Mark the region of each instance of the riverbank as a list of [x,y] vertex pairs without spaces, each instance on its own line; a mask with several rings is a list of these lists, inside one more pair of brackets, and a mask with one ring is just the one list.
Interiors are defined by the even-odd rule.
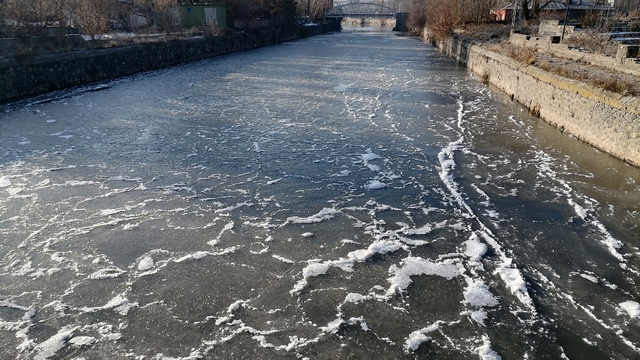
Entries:
[[527,107],[532,114],[545,120],[565,132],[633,165],[640,166],[640,97],[620,94],[577,80],[558,75],[531,64],[526,64],[492,50],[480,44],[476,44],[459,37],[438,41],[431,39],[428,32],[423,32],[423,38],[457,61],[463,64],[486,83],[494,86],[508,94],[511,98]]
[[0,57],[0,103],[94,82],[115,78],[217,56],[254,49],[332,31],[339,30],[334,26],[302,27],[265,29],[249,33],[241,33],[223,37],[179,39],[162,42],[139,44],[109,48],[89,49],[75,48],[70,51],[33,55],[24,55]]

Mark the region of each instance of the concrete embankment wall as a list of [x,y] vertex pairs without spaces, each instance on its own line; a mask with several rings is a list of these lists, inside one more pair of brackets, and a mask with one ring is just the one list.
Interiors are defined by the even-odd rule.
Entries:
[[[591,86],[582,82],[561,77],[550,73],[531,65],[526,65],[508,57],[488,50],[478,45],[471,44],[457,39],[451,38],[445,41],[430,42],[438,47],[441,51],[465,65],[482,80],[491,84],[508,94],[513,99],[530,109],[531,113],[584,141],[608,153],[632,164],[640,167],[640,98],[624,96]],[[428,39],[428,33],[424,37]]]
[[266,30],[251,34],[240,34],[223,37],[185,39],[163,42],[99,49],[89,49],[31,56],[14,56],[0,59],[0,103],[15,99],[44,93],[70,87],[123,76],[207,58],[261,47],[333,30],[320,27],[303,27],[285,31],[277,29],[273,30]]

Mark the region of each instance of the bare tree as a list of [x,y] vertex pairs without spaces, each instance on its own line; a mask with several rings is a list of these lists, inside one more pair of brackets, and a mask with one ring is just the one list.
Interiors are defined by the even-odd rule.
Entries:
[[327,0],[298,0],[298,15],[309,16],[310,19],[314,21],[318,21],[322,19],[324,14],[325,8],[327,4]]
[[4,0],[0,0],[0,37],[3,37],[9,35],[5,32],[6,22],[6,4]]
[[5,17],[13,26],[23,29],[33,35],[41,35],[47,27],[59,26],[64,23],[63,9],[65,0],[4,0],[3,5]]
[[78,25],[82,32],[91,36],[94,40],[100,34],[106,33],[110,29],[111,1],[109,0],[78,0],[76,4],[74,14],[77,20]]
[[137,35],[139,34],[140,30],[146,26],[150,23],[149,19],[151,19],[153,15],[153,4],[152,0],[133,0],[132,5],[129,9],[127,22],[132,31]]
[[555,2],[566,3],[566,1],[550,0],[520,0],[520,7],[524,21],[528,22],[531,20],[539,18],[541,11],[543,10],[551,4]]
[[436,38],[443,38],[451,35],[456,28],[463,24],[489,22],[494,21],[494,17],[491,16],[491,10],[501,6],[503,0],[412,0],[409,6],[409,16],[407,25],[413,32],[420,32],[424,27],[428,28],[432,36]]
[[180,8],[175,0],[152,0],[151,4],[154,15],[154,20],[158,26],[162,28],[166,33],[176,30],[180,27]]

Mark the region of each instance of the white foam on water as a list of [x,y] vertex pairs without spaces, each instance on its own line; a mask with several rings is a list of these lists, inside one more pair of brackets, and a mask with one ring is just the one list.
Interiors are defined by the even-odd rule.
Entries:
[[344,84],[340,84],[336,86],[333,89],[334,92],[343,92],[348,89],[348,87],[351,85]]
[[477,280],[472,282],[465,288],[464,293],[464,299],[465,303],[475,307],[492,307],[496,306],[500,303],[489,290],[489,287],[480,280]]
[[233,211],[241,207],[250,207],[254,206],[254,204],[250,202],[246,201],[244,202],[238,203],[234,205],[230,206],[220,209],[215,210],[215,213],[228,213]]
[[319,327],[323,332],[332,333],[336,333],[339,331],[340,327],[344,322],[345,321],[340,318],[336,318],[325,326],[321,327]]
[[228,231],[232,231],[233,228],[235,224],[232,220],[225,225],[216,238],[208,242],[207,244],[211,246],[216,246],[219,242],[220,241],[223,234]]
[[471,237],[464,243],[465,247],[464,254],[468,256],[471,260],[480,260],[486,253],[488,249],[487,245],[481,242],[476,233],[472,233]]
[[272,254],[272,257],[284,263],[293,264],[296,262],[292,260],[278,255]]
[[4,177],[0,177],[0,188],[9,187],[12,185],[12,182],[11,182],[9,177],[7,176],[2,176]]
[[[462,209],[473,219],[477,222],[481,229],[479,233],[498,255],[499,259],[496,272],[502,279],[510,290],[523,304],[527,306],[529,311],[533,313],[537,313],[533,301],[529,295],[526,288],[526,283],[520,272],[514,264],[512,259],[504,252],[490,230],[477,216],[464,199],[463,195],[454,177],[454,171],[456,167],[455,158],[455,153],[464,149],[463,145],[465,136],[461,135],[461,137],[445,146],[438,154],[439,161],[441,165],[439,174],[440,178],[449,191],[449,193]],[[459,103],[457,124],[462,134],[465,131],[463,127],[464,119],[464,104],[460,98]]]
[[108,279],[117,278],[121,276],[123,274],[127,272],[114,266],[110,267],[101,269],[89,275],[88,278],[93,279],[99,280],[104,279]]
[[369,171],[378,172],[381,170],[381,167],[377,165],[373,164],[366,164],[366,166],[371,170]]
[[579,276],[592,282],[597,284],[598,282],[598,278],[592,275],[588,274],[581,273]]
[[507,286],[511,293],[517,297],[520,301],[528,306],[533,313],[535,313],[535,307],[532,300],[527,291],[526,283],[520,271],[516,268],[507,266],[504,262],[501,266],[496,269],[496,271]]
[[61,350],[67,345],[67,343],[71,338],[78,327],[67,326],[61,329],[54,335],[41,343],[36,345],[33,349],[35,353],[34,360],[44,360],[53,357]]
[[361,156],[364,162],[364,165],[368,167],[371,171],[375,172],[379,172],[382,168],[378,165],[374,164],[370,164],[369,162],[377,159],[381,159],[382,157],[374,153],[373,153],[371,149],[367,149],[365,154],[361,154],[358,156]]
[[624,301],[626,302],[619,303],[619,306],[626,311],[628,315],[632,318],[636,318],[640,316],[640,305],[638,302],[632,301]]
[[381,182],[377,180],[370,180],[364,187],[365,189],[370,190],[375,190],[382,189],[387,187],[387,184]]
[[370,295],[363,295],[356,293],[351,293],[347,294],[343,302],[344,303],[358,303],[363,302],[372,298]]
[[[590,305],[585,306],[579,303],[569,294],[560,292],[560,295],[576,308],[580,309],[604,328],[610,331],[620,339],[624,343],[636,352],[640,352],[640,348],[635,344],[625,337],[623,332],[618,325],[612,326],[608,325],[604,320],[598,318],[592,311],[593,307],[589,306]],[[636,310],[640,311],[640,309],[636,307],[637,302],[631,301],[627,301],[620,304],[621,308],[629,314],[635,314]],[[551,287],[555,287],[552,283]],[[623,308],[622,304],[625,304]],[[640,307],[640,304],[637,305]]]
[[289,291],[291,295],[298,295],[308,284],[308,278],[324,275],[332,267],[337,267],[346,272],[353,272],[353,261],[348,259],[340,258],[342,259],[322,262],[316,259],[308,260],[308,265],[302,271],[303,278],[297,282],[293,289]]
[[390,252],[394,252],[402,248],[403,246],[401,242],[390,240],[378,240],[369,245],[368,249],[361,249],[353,251],[348,253],[348,259],[359,262],[363,262],[370,258],[376,254],[386,254]]
[[302,273],[304,278],[313,277],[325,274],[329,270],[330,266],[330,264],[326,263],[312,263],[303,269]]
[[411,332],[405,341],[403,346],[406,353],[409,353],[418,349],[422,343],[433,340],[432,338],[426,335],[434,331],[439,330],[441,321],[437,321],[437,322],[427,327]]
[[[423,227],[413,229],[409,228],[404,228],[400,230],[400,232],[406,235],[425,235],[433,231],[434,228],[429,224],[426,224],[422,226]],[[404,227],[408,225],[405,224],[400,224]]]
[[137,268],[140,271],[146,271],[154,267],[154,261],[152,257],[150,256],[144,256],[139,262]]
[[486,311],[482,310],[477,310],[470,312],[470,314],[469,314],[474,321],[483,326],[485,326],[485,322],[487,318],[487,314]]
[[333,208],[324,208],[316,214],[306,217],[297,217],[299,216],[288,217],[284,224],[282,226],[289,224],[306,224],[317,223],[331,219],[340,212]]
[[121,315],[126,316],[131,308],[138,307],[138,303],[129,301],[128,299],[121,294],[119,294],[110,300],[104,306],[98,307],[84,307],[79,310],[87,313],[96,311],[113,309],[117,313]]
[[412,282],[411,276],[425,275],[430,276],[440,276],[450,280],[461,274],[456,259],[446,259],[439,263],[435,263],[425,258],[409,256],[401,261],[402,268],[392,264],[388,271],[392,276],[388,280],[391,284],[387,291],[387,295],[392,295],[398,292],[404,292]]
[[536,158],[538,161],[538,172],[540,176],[546,177],[556,182],[560,185],[559,191],[565,196],[568,204],[574,208],[575,214],[597,229],[601,235],[599,242],[607,248],[611,254],[620,262],[621,267],[637,274],[637,270],[629,268],[626,264],[627,260],[623,256],[618,250],[624,245],[621,241],[615,239],[596,215],[589,215],[596,212],[592,207],[596,200],[584,198],[582,200],[591,205],[589,209],[579,205],[574,197],[576,193],[567,181],[563,180],[552,167],[552,156],[542,151],[536,151]]
[[488,336],[484,335],[482,341],[483,339],[483,345],[482,345],[476,349],[479,356],[481,360],[502,360],[501,356],[491,348],[491,344],[490,340]]
[[406,340],[404,344],[404,347],[406,352],[413,351],[417,350],[422,343],[427,342],[432,340],[431,338],[425,335],[419,330],[412,332]]

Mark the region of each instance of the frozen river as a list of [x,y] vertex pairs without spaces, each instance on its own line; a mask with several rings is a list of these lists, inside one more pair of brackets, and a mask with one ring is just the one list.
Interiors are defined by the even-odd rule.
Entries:
[[425,43],[389,32],[345,31],[185,65],[3,107],[0,114],[0,359],[425,359],[631,359],[640,357],[640,170],[605,155],[535,118]]

